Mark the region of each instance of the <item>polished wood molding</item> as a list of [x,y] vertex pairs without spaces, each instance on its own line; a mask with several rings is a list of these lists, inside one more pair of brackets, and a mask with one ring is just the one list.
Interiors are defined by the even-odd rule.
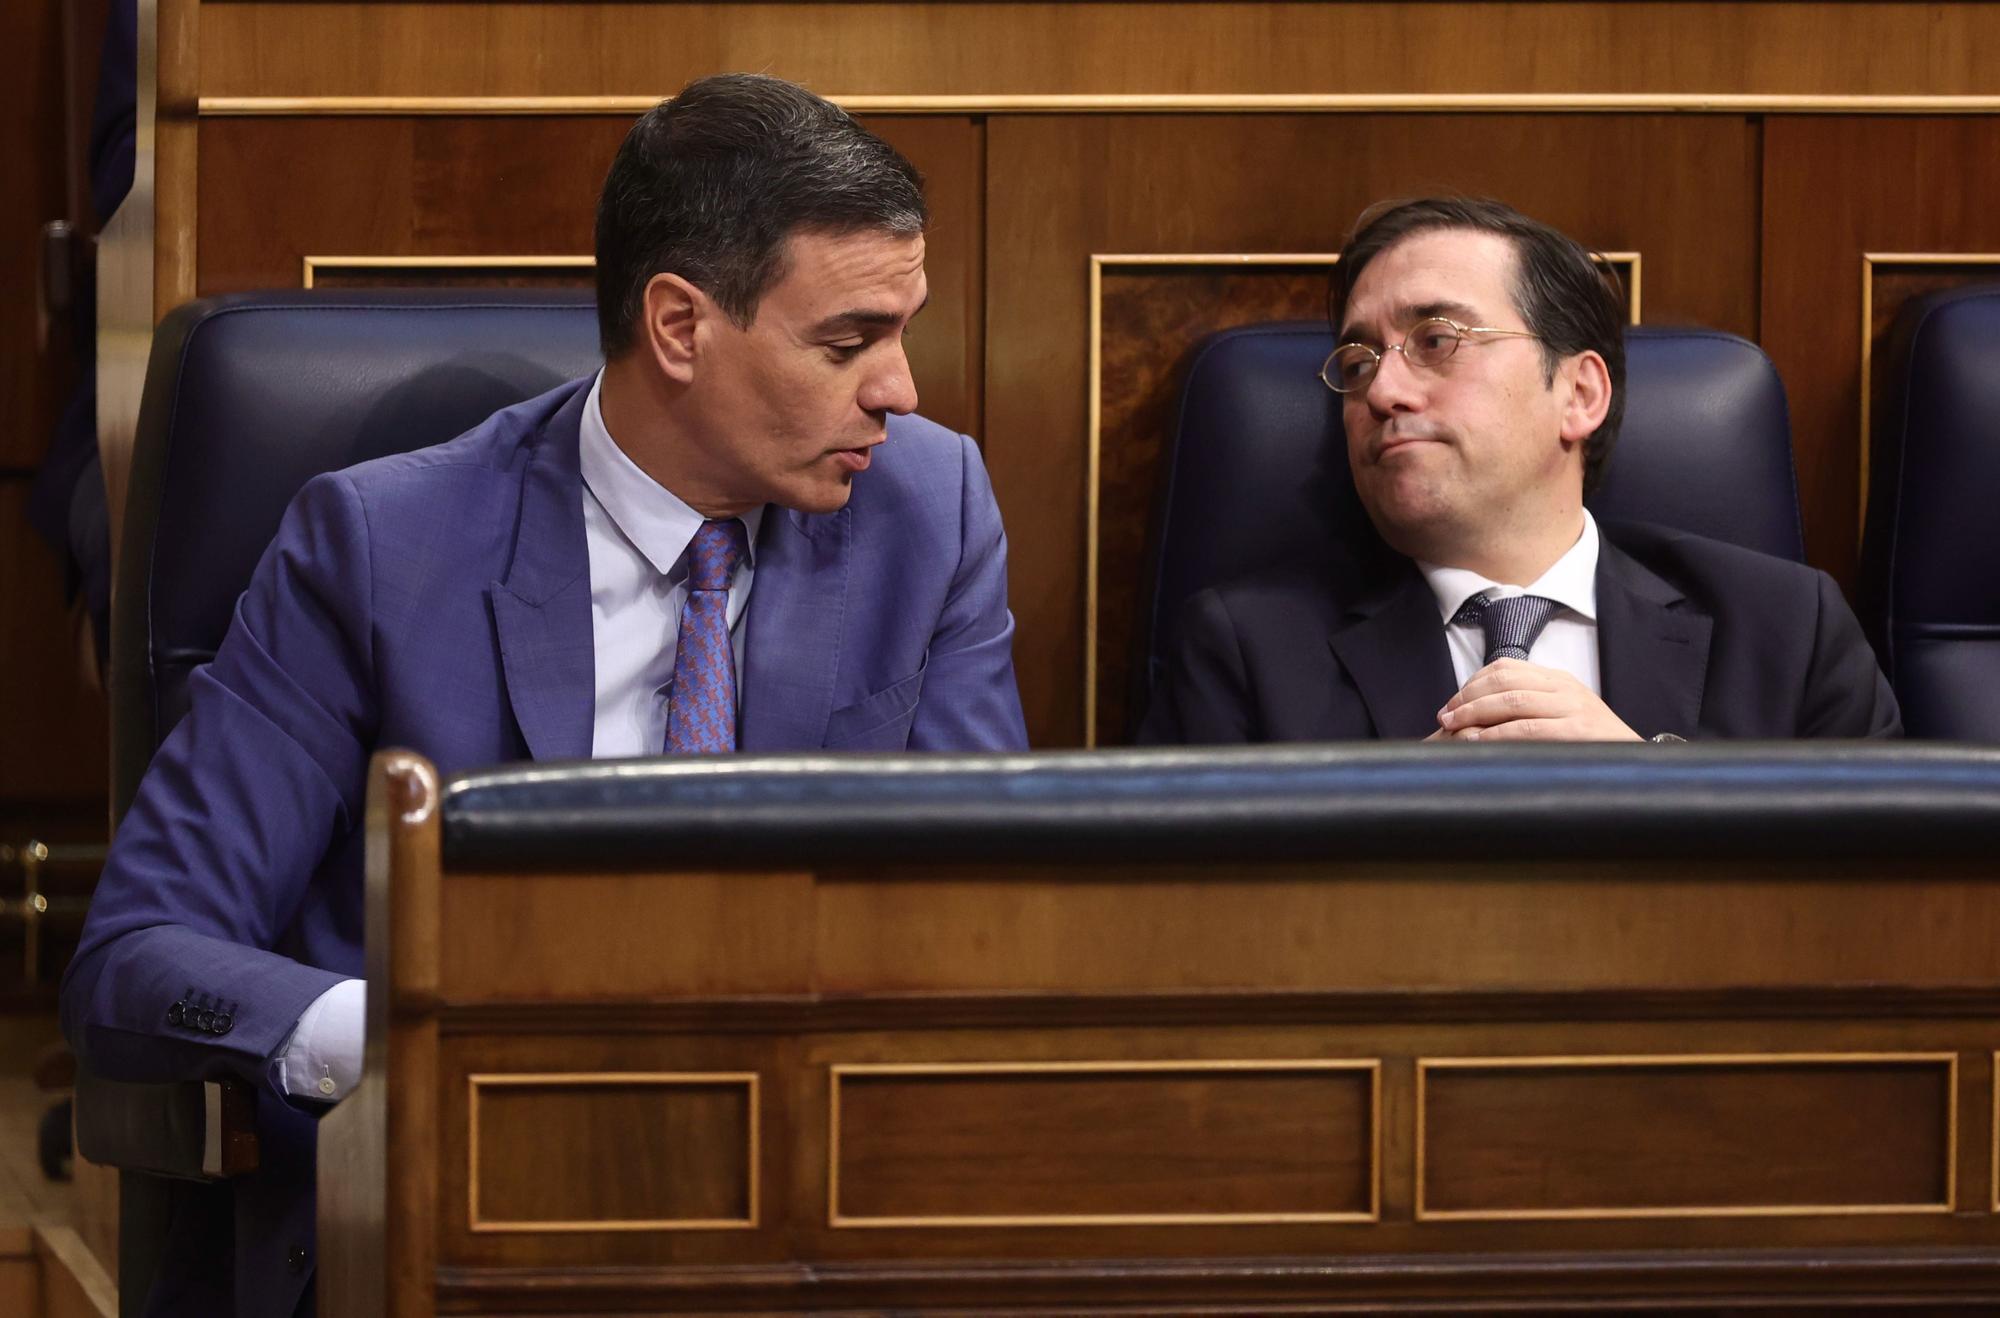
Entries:
[[1605,1314],[1607,1296],[1647,1296],[1629,1307],[1651,1313],[1712,1314],[1718,1305],[1771,1306],[1775,1293],[1794,1303],[1801,1294],[1838,1302],[1843,1315],[1961,1314],[2000,1282],[2000,1257],[1986,1250],[1925,1249],[1679,1249],[1624,1252],[1610,1257],[1463,1253],[1217,1259],[943,1262],[920,1267],[840,1262],[604,1270],[440,1268],[436,1277],[439,1306],[454,1312],[489,1312],[528,1289],[552,1309],[599,1312],[776,1309],[808,1305],[816,1309],[893,1308],[920,1302],[932,1310],[963,1307],[989,1313],[999,1300],[1009,1313],[1131,1314],[1134,1294],[1149,1295],[1148,1313],[1243,1312],[1247,1293],[1285,1311],[1439,1313],[1442,1301],[1472,1301],[1465,1309],[1532,1304],[1534,1313]]
[[1394,1020],[1406,1024],[1495,1024],[1531,1022],[1822,1021],[1883,1013],[1900,1019],[1951,1020],[2000,1018],[2000,989],[1986,984],[1936,990],[1804,985],[1685,991],[1595,989],[1551,992],[1424,989],[1387,992],[1268,992],[1228,990],[1198,993],[1058,994],[907,993],[722,996],[653,1002],[443,1003],[438,1021],[441,1038],[533,1034],[825,1033],[874,1029],[907,1030],[1011,1029],[1064,1025],[1079,1027],[1192,1026],[1253,1022],[1263,1025],[1352,1024]]

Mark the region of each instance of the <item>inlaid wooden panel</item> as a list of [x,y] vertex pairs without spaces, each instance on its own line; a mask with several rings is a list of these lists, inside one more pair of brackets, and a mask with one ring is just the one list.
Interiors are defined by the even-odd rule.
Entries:
[[1172,429],[1188,356],[1207,333],[1264,320],[1325,317],[1330,255],[1313,262],[1234,264],[1222,258],[1196,264],[1157,264],[1111,258],[1102,259],[1093,340],[1099,344],[1099,375],[1092,382],[1098,414],[1096,487],[1087,492],[1096,542],[1090,546],[1098,589],[1086,600],[1086,643],[1094,648],[1094,671],[1085,674],[1096,700],[1085,721],[1090,744],[1122,743],[1138,712],[1129,705],[1137,630],[1151,597],[1144,570],[1157,529],[1156,512],[1162,493],[1161,460]]
[[1762,283],[1764,344],[1784,379],[1789,397],[1809,560],[1851,584],[1861,515],[1863,343],[1876,335],[1874,316],[1886,313],[1922,283],[1922,271],[1891,265],[1892,283],[1874,280],[1880,312],[1862,305],[1865,254],[2000,254],[2000,119],[1988,117],[1824,120],[1786,116],[1766,120]]
[[[1387,197],[1454,191],[1497,195],[1600,250],[1644,253],[1646,319],[1651,323],[1696,323],[1756,337],[1756,132],[1745,120],[1718,117],[1501,115],[1209,116],[995,117],[988,126],[987,455],[1010,532],[1013,606],[1020,626],[1015,657],[1032,740],[1045,747],[1082,742],[1087,503],[1089,272],[1091,255],[1113,253],[1293,253],[1334,251],[1362,208]],[[1131,586],[1102,577],[1106,596]],[[1106,634],[1103,651],[1130,642]]]
[[828,1218],[834,1227],[1083,1226],[1365,1221],[1376,1214],[1376,1068],[1368,1062],[1225,1061],[1133,1063],[1073,1062],[839,1066],[833,1067]]
[[469,1082],[469,1228],[475,1232],[644,1231],[753,1228],[757,1225],[758,1150],[758,1079],[754,1073],[600,1073],[471,1076]]
[[[439,1257],[458,1267],[513,1263],[554,1269],[699,1261],[726,1264],[772,1259],[782,1251],[797,1211],[786,1188],[796,1161],[790,1043],[758,1030],[705,1035],[683,1029],[613,1029],[528,1009],[514,1027],[488,1031],[446,1012],[437,1046],[435,1154]],[[505,1129],[494,1128],[495,1101],[504,1111]],[[727,1020],[726,1008],[708,1019]]]
[[1955,1055],[1438,1059],[1419,1061],[1418,1219],[1769,1215],[1819,1213],[1942,1213],[1953,1208],[1956,1147]]
[[[1423,3],[968,3],[948,4],[516,2],[469,6],[359,0],[214,0],[201,6],[202,95],[664,94],[694,76],[722,69],[764,69],[831,93],[1235,92],[1573,92],[1962,93],[2000,90],[2000,20],[1987,5],[1883,3]],[[328,51],[366,51],[368,58],[329,59]]]
[[[505,117],[263,118],[208,120],[201,125],[198,293],[300,286],[306,257],[339,258],[344,273],[314,283],[380,285],[400,282],[392,268],[365,269],[369,258],[485,258],[502,262],[491,284],[537,284],[557,277],[521,270],[521,257],[588,257],[599,190],[631,115]],[[966,117],[895,117],[869,121],[924,172],[933,215],[925,259],[932,300],[908,331],[908,348],[925,416],[981,438],[983,187],[981,129]],[[402,278],[427,287],[480,281],[479,274],[413,265]]]

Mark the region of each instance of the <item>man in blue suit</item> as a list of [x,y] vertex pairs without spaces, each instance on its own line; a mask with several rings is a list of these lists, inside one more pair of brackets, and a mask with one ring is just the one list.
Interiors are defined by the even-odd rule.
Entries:
[[1011,665],[1002,526],[972,441],[921,420],[901,336],[926,299],[922,184],[909,162],[834,106],[778,79],[734,75],[701,80],[638,121],[608,174],[596,223],[603,371],[506,410],[452,442],[320,477],[302,491],[258,568],[213,663],[192,678],[190,712],[161,748],[118,835],[63,993],[63,1025],[87,1068],[116,1080],[240,1076],[258,1085],[262,1168],[178,1216],[150,1312],[284,1316],[311,1308],[314,1117],[358,1080],[362,1026],[362,817],[366,762],[377,747],[415,747],[448,771],[513,759],[804,749],[1022,749],[1026,738]]

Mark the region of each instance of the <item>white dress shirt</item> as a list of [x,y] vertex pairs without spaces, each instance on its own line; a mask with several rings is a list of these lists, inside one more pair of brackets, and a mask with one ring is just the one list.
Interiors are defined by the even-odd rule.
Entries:
[[[664,749],[679,624],[687,593],[686,552],[704,516],[643,472],[610,436],[601,411],[602,370],[590,390],[579,422],[582,507],[589,564],[595,672],[593,758],[657,755]],[[286,1094],[321,1102],[339,1101],[359,1079],[365,1030],[365,982],[348,978],[310,1003],[275,1062],[275,1079]],[[743,671],[746,611],[754,573],[755,547],[765,508],[761,506],[742,515],[750,551],[731,581],[726,612],[738,678]]]
[[1484,666],[1485,638],[1480,624],[1451,621],[1468,599],[1482,593],[1493,599],[1527,594],[1552,599],[1560,605],[1530,650],[1529,662],[1567,672],[1601,697],[1601,686],[1595,581],[1601,539],[1593,518],[1586,509],[1582,532],[1574,545],[1532,584],[1495,583],[1474,571],[1422,562],[1417,563],[1437,601],[1459,688]]
[[[657,755],[663,751],[668,720],[669,686],[676,658],[678,629],[687,594],[686,552],[704,516],[643,472],[607,432],[600,407],[601,372],[585,403],[580,426],[580,462],[584,489],[583,509],[590,568],[595,675],[593,758]],[[743,671],[746,611],[754,576],[755,547],[765,508],[761,506],[742,515],[751,552],[738,567],[729,590],[727,613],[737,674]]]

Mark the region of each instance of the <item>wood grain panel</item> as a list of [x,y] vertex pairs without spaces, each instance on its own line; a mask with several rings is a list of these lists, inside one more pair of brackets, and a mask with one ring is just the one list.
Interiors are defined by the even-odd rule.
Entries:
[[9,181],[0,196],[0,286],[11,291],[0,308],[0,395],[8,399],[10,421],[0,439],[0,468],[31,468],[39,463],[58,413],[75,379],[65,326],[49,326],[41,316],[40,227],[47,221],[75,217],[70,210],[64,112],[65,72],[61,4],[56,0],[19,0],[0,8],[0,43],[17,57],[10,61],[11,76],[0,82],[0,119],[15,127],[0,137],[0,177]]
[[1060,1226],[1369,1220],[1375,1214],[1375,1109],[1372,1065],[1319,1062],[1242,1062],[1171,1064],[1060,1063],[834,1067],[829,1217],[835,1227]]
[[824,94],[1436,92],[1978,93],[2000,89],[2000,14],[1977,4],[1652,2],[1615,4],[1457,3],[1013,3],[564,3],[554,0],[439,6],[412,0],[244,0],[202,5],[202,95],[659,95],[717,69],[758,69],[802,81]]
[[[603,177],[631,121],[624,116],[519,118],[235,119],[205,121],[201,127],[198,292],[204,295],[258,288],[299,286],[304,257],[589,256],[594,212]],[[908,333],[908,348],[926,416],[960,431],[981,433],[983,130],[970,119],[910,117],[869,122],[924,172],[933,213],[926,262],[932,301]],[[414,282],[433,284],[437,278],[417,273]]]
[[1762,294],[1763,343],[1784,379],[1789,397],[1809,560],[1851,586],[1857,552],[1861,488],[1862,278],[1864,253],[2000,253],[2000,155],[2000,118],[1941,118],[1820,120],[1773,116],[1765,125]]
[[1509,1059],[1420,1062],[1419,1219],[1740,1215],[1824,1212],[1948,1212],[1952,1206],[1956,1131],[1953,1057],[1864,1057]]
[[1526,870],[1495,861],[1473,877],[1415,865],[1364,864],[1336,867],[1232,866],[1227,881],[1197,867],[1103,868],[1061,875],[1060,889],[977,868],[933,872],[924,883],[885,883],[878,874],[822,878],[817,905],[817,985],[824,992],[1138,992],[1172,983],[1186,991],[1219,991],[1257,984],[1271,991],[1377,991],[1442,985],[1495,992],[1635,988],[1682,990],[1767,986],[1960,985],[1986,982],[2000,958],[2000,888],[1972,880],[1815,863],[1810,873],[1778,866],[1710,867],[1697,879],[1674,861],[1606,866],[1554,861]]
[[681,994],[805,991],[809,986],[811,879],[803,874],[643,874],[604,876],[575,875],[553,884],[530,875],[454,876],[442,888],[442,990],[453,1001],[642,1000]]
[[105,698],[88,680],[84,632],[62,598],[62,567],[49,547],[26,522],[28,480],[0,480],[0,604],[8,613],[0,632],[0,689],[6,693],[0,720],[0,800],[58,806],[65,802],[102,802],[107,789],[108,737]]
[[[1602,250],[1644,252],[1648,323],[1697,323],[1756,337],[1756,130],[1743,119],[1650,116],[1051,116],[992,119],[988,127],[987,456],[1010,532],[1012,601],[1019,626],[1015,659],[1033,742],[1044,747],[1082,742],[1089,257],[1106,253],[1280,253],[1334,250],[1360,209],[1384,197],[1446,191],[1496,194]],[[1107,594],[1130,586],[1103,580]]]
[[1100,280],[1100,318],[1094,333],[1100,347],[1100,376],[1096,383],[1100,416],[1095,558],[1099,581],[1095,612],[1085,620],[1096,650],[1094,726],[1086,728],[1092,745],[1124,742],[1139,711],[1130,709],[1131,669],[1139,654],[1134,638],[1150,601],[1150,581],[1144,575],[1162,485],[1161,458],[1170,439],[1187,358],[1203,336],[1228,327],[1275,319],[1325,317],[1329,264],[1294,264],[1241,267],[1105,263]]
[[605,1073],[471,1076],[469,1222],[472,1231],[677,1230],[756,1226],[757,1076],[750,1074]]

